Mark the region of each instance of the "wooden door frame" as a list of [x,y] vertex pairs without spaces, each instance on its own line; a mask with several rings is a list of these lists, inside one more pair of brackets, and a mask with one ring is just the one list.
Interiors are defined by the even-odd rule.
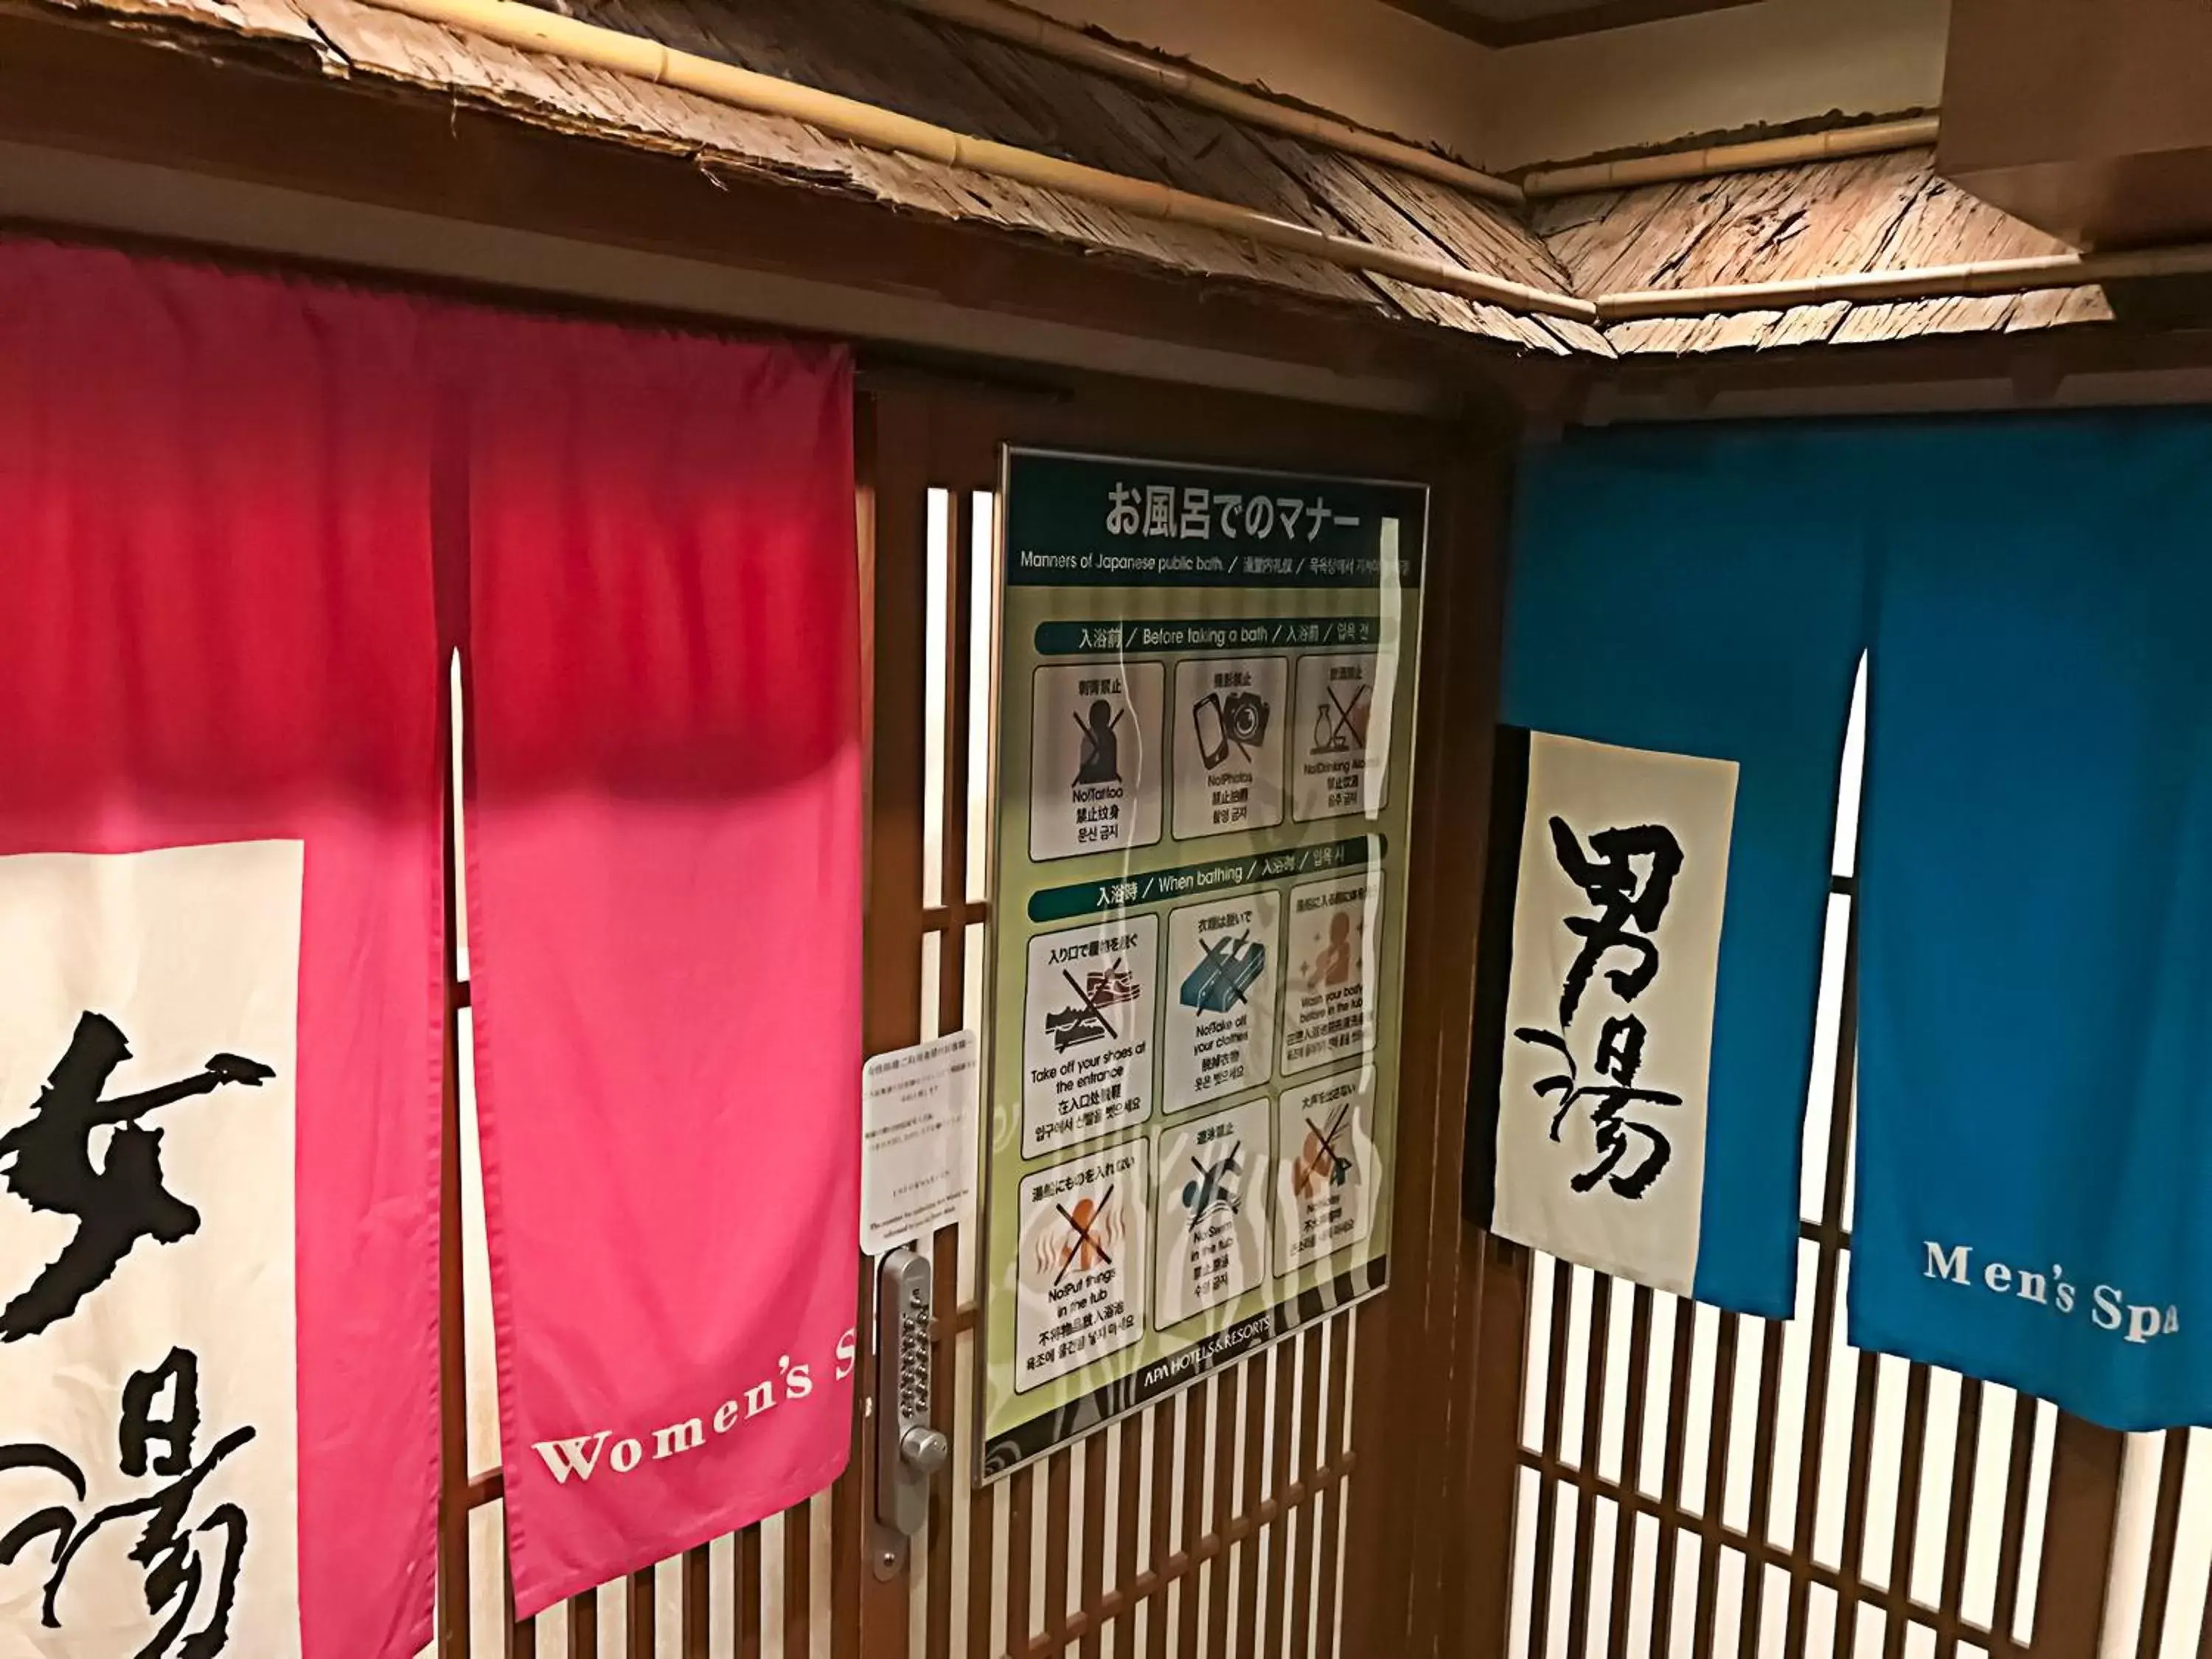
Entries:
[[[939,929],[949,951],[969,912],[959,901],[966,842],[947,830],[943,905],[921,911],[923,707],[915,695],[926,656],[922,504],[927,489],[995,489],[1000,442],[1056,445],[1184,459],[1418,478],[1433,488],[1419,697],[1412,889],[1425,899],[1411,908],[1390,1287],[1359,1312],[1343,1653],[1419,1655],[1459,1651],[1465,1609],[1455,1595],[1464,1481],[1466,1311],[1480,1301],[1462,1247],[1458,1196],[1473,964],[1515,425],[1502,406],[1462,424],[1443,424],[1109,377],[1066,374],[1021,389],[910,375],[864,377],[859,422],[872,731],[866,1032],[870,1053],[917,1040],[924,936]],[[836,1499],[841,1615],[835,1649],[841,1659],[908,1659],[909,1578],[877,1582],[860,1562],[874,1447],[856,1426],[855,1461]],[[969,1291],[939,1272],[939,1398],[950,1400],[951,1341]],[[932,1517],[947,1522],[967,1483],[958,1469],[939,1480]],[[947,739],[947,799],[965,789],[964,744]],[[933,1526],[932,1552],[918,1568],[940,1592],[951,1584]],[[934,1620],[927,1652],[910,1659],[950,1659]],[[1046,1569],[1061,1584],[1071,1565],[1061,1559]],[[1095,1644],[1096,1621],[1068,1633]],[[1103,1437],[1076,1455],[1103,1459]],[[948,726],[965,723],[947,698]]]

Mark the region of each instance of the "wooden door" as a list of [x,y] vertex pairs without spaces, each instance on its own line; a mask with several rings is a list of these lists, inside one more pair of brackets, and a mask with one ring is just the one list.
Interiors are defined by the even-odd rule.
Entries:
[[[1461,1651],[1468,1620],[1453,1516],[1465,1510],[1465,1365],[1481,1291],[1461,1243],[1458,1194],[1479,848],[1486,777],[1508,449],[1464,428],[1074,375],[1023,386],[881,372],[864,374],[858,429],[864,626],[872,690],[865,1044],[876,1054],[980,1021],[983,930],[989,915],[981,841],[988,756],[988,574],[1000,444],[1012,442],[1425,481],[1434,488],[1421,672],[1398,1188],[1388,1291],[982,1492],[971,1490],[975,1322],[972,1227],[947,1227],[931,1242],[938,1315],[932,1348],[936,1421],[957,1443],[905,1571],[878,1579],[869,1562],[873,1440],[856,1419],[849,1472],[811,1503],[516,1624],[507,1599],[471,1091],[465,942],[453,927],[447,1191],[445,1463],[438,1659],[998,1659],[1364,1656]],[[872,1296],[869,1264],[854,1259],[862,1309]],[[872,1399],[875,1369],[866,1356],[858,1399]]]
[[[1458,1191],[1478,848],[1487,766],[1507,452],[1461,430],[1134,383],[1081,380],[1031,392],[880,382],[864,409],[864,516],[872,551],[875,788],[870,872],[868,1047],[878,1052],[981,1021],[992,524],[1002,442],[1423,480],[1436,489],[1421,678],[1407,1002],[1392,1285],[1382,1295],[981,1491],[971,1491],[975,1274],[969,1228],[947,1228],[936,1237],[938,1420],[957,1443],[909,1570],[887,1583],[861,1577],[860,1650],[869,1659],[1036,1659],[1050,1656],[1329,1656],[1455,1650],[1462,1607],[1448,1516],[1460,1501],[1453,1383],[1480,1288],[1462,1281]],[[872,1445],[842,1504],[864,1504]]]

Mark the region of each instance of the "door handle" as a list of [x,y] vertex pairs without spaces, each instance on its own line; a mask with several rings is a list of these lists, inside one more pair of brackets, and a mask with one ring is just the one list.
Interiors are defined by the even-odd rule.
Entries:
[[910,1542],[927,1520],[930,1481],[949,1463],[952,1449],[949,1436],[932,1425],[932,1330],[933,1314],[933,1272],[929,1260],[903,1246],[887,1254],[878,1264],[877,1319],[876,1435],[873,1568],[878,1579],[894,1578],[907,1563]]

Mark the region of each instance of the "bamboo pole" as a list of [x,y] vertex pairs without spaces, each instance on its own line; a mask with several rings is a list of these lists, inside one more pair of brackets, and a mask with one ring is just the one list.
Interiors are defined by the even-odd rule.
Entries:
[[1281,100],[1260,95],[1173,61],[1113,43],[1002,0],[898,0],[908,9],[966,27],[1087,69],[1160,91],[1248,123],[1413,172],[1495,202],[1517,206],[1523,201],[1521,187],[1427,149]]
[[1745,143],[1533,171],[1523,176],[1520,185],[1527,199],[1536,200],[1882,153],[1935,144],[1940,119],[1933,115]]
[[1844,301],[1862,304],[1993,296],[2089,286],[2114,282],[2212,274],[2212,244],[2194,244],[2114,253],[2052,256],[1818,276],[1787,281],[1710,287],[1619,292],[1598,295],[1595,302],[1603,322],[1739,313]]
[[749,112],[794,119],[852,142],[1046,189],[1153,220],[1197,225],[1279,251],[1525,313],[1589,322],[1597,314],[1591,302],[1479,271],[1443,258],[1406,252],[1287,221],[1243,206],[969,135],[888,110],[511,0],[374,0],[380,8],[501,42],[520,50],[549,54],[685,91]]
[[[2212,242],[2106,254],[2050,256],[1711,287],[1613,292],[1589,300],[1526,285],[1437,258],[1405,252],[1279,218],[1243,206],[985,139],[511,0],[372,0],[380,8],[507,44],[684,90],[732,107],[797,120],[851,142],[1034,185],[1153,220],[1199,225],[1258,245],[1522,313],[1595,323],[1730,314],[1833,302],[1885,303],[2029,293],[2128,281],[2212,274]],[[1759,165],[1780,165],[1772,145],[1799,141],[1772,141]],[[1840,135],[1813,135],[1832,140],[1826,154],[1839,154]]]

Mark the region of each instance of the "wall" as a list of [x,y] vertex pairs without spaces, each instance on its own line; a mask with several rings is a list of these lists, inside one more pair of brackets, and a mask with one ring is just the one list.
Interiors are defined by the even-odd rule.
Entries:
[[1479,163],[1486,145],[1486,106],[1492,52],[1376,0],[1024,0],[1033,9],[1078,27],[1095,26],[1120,40],[1190,59],[1235,81],[1261,86],[1419,143],[1441,145],[1463,160]]
[[1441,144],[1465,160],[1498,171],[1757,125],[1796,122],[1838,110],[1852,115],[1932,107],[1940,101],[1949,0],[1779,0],[1494,52],[1374,0],[1268,0],[1258,23],[1255,0],[1026,0],[1063,21],[1098,27],[1119,39],[1187,58],[1239,82],[1255,82],[1415,141]]
[[1497,55],[1486,165],[1501,170],[1751,125],[1802,120],[1838,110],[1847,114],[1887,114],[1940,103],[1949,0],[1766,0],[1764,3],[1515,48]]

